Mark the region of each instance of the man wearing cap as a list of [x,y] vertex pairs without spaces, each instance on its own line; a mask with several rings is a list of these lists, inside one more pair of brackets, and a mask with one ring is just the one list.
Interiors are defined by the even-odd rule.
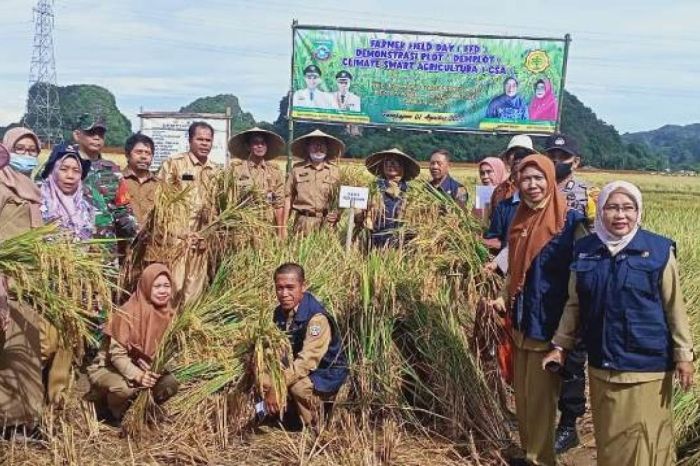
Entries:
[[213,143],[214,128],[206,122],[196,121],[191,124],[188,130],[189,152],[173,155],[162,164],[158,176],[161,182],[180,190],[186,190],[186,201],[190,215],[185,224],[180,227],[179,237],[188,243],[187,254],[183,255],[171,266],[174,290],[177,290],[174,301],[179,304],[189,302],[200,294],[206,284],[207,276],[207,256],[203,239],[198,233],[204,226],[202,222],[206,211],[213,207],[210,205],[214,179],[220,169],[209,158]]
[[286,202],[285,207],[285,223],[291,213],[295,214],[294,227],[294,233],[307,234],[326,225],[333,225],[338,221],[337,204],[337,197],[339,189],[339,169],[335,162],[337,158],[341,157],[345,147],[344,143],[338,139],[319,130],[310,133],[292,141],[291,150],[293,155],[304,160],[294,165],[288,177],[285,189]]
[[[598,191],[587,183],[575,177],[575,170],[580,166],[581,158],[577,143],[572,137],[564,134],[555,134],[546,139],[544,152],[555,164],[555,168],[560,190],[566,197],[567,202],[570,208],[578,211],[586,217],[589,229],[593,224]],[[586,353],[585,348],[580,342],[574,349],[568,353],[562,372],[562,383],[558,405],[561,414],[555,437],[555,449],[558,454],[562,453],[579,444],[576,428],[576,422],[578,418],[584,415],[586,408],[585,385],[585,369]]]
[[284,207],[285,203],[284,186],[284,177],[282,171],[272,160],[282,154],[285,146],[284,140],[274,132],[255,127],[249,130],[241,132],[233,136],[229,142],[229,153],[234,157],[231,168],[235,174],[236,183],[240,188],[257,190],[263,196],[270,209],[272,222],[277,228],[278,233],[283,239],[286,232],[284,220]]
[[360,97],[349,90],[350,84],[353,78],[351,74],[348,71],[344,70],[336,73],[336,81],[338,90],[332,94],[333,106],[336,110],[359,112],[361,111],[361,101]]
[[449,173],[451,156],[448,150],[442,149],[437,149],[431,154],[429,166],[430,170],[431,178],[429,185],[438,191],[454,200],[461,208],[465,208],[468,197],[465,187],[450,176]]
[[[104,146],[107,128],[103,120],[86,113],[79,118],[73,132],[73,139],[78,144],[81,158],[90,161],[90,170],[84,181],[84,191],[89,203],[96,208],[95,227],[95,238],[118,238],[129,239],[135,236],[137,228],[136,220],[131,210],[127,188],[120,169],[117,164],[103,158],[101,152]],[[116,246],[110,250],[116,257],[117,251]]]
[[307,107],[325,109],[329,109],[333,108],[332,96],[327,92],[320,90],[319,85],[322,83],[321,78],[321,70],[315,65],[309,65],[304,70],[304,76],[306,88],[295,91],[293,95],[293,107]]

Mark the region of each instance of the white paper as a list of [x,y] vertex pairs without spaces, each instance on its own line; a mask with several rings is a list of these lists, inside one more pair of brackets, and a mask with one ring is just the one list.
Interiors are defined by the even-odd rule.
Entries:
[[363,187],[341,186],[339,198],[339,208],[353,208],[361,210],[366,210],[368,205],[369,188]]
[[498,255],[494,259],[494,260],[499,269],[506,275],[508,271],[508,246],[500,251]]
[[494,186],[476,185],[475,208],[478,209],[485,209],[490,202],[492,194],[495,188]]

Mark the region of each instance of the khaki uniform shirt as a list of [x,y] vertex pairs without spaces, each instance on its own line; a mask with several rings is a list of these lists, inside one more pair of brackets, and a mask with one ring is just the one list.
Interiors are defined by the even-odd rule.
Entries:
[[108,348],[104,347],[99,351],[89,369],[90,373],[99,369],[111,366],[129,381],[134,382],[142,376],[144,371],[134,363],[128,353],[127,349],[114,339],[110,338],[110,343]]
[[[323,314],[317,314],[310,319],[308,325],[302,349],[289,367],[284,369],[284,374],[287,386],[291,386],[298,381],[306,377],[312,372],[317,369],[321,360],[328,350],[332,337],[330,325],[328,320]],[[296,312],[291,312],[287,318],[287,328],[289,328]]]
[[250,161],[245,161],[237,159],[232,161],[232,169],[236,176],[237,185],[247,189],[254,188],[260,191],[272,208],[279,209],[284,207],[284,199],[285,195],[283,174],[276,164],[266,161],[256,164]]
[[32,227],[31,203],[19,197],[13,191],[3,184],[0,184],[0,241],[2,241],[27,231]]
[[202,210],[208,199],[212,182],[219,169],[216,165],[212,163],[209,157],[205,163],[200,162],[192,153],[181,153],[173,156],[162,164],[158,176],[161,181],[181,189],[191,188],[187,200],[190,212],[189,227],[190,231],[197,231],[199,227],[198,222]]
[[310,161],[304,161],[294,165],[286,183],[285,195],[291,198],[291,204],[292,210],[301,211],[308,211],[316,213],[332,210],[336,207],[330,204],[336,201],[332,198],[337,195],[336,191],[339,187],[339,167],[333,162],[326,162],[315,168]]
[[131,169],[127,167],[122,172],[130,199],[130,204],[138,223],[139,228],[143,227],[148,215],[154,206],[155,200],[155,194],[158,181],[154,174],[149,172],[149,176],[145,181],[141,182],[135,173]]
[[[672,339],[674,359],[675,362],[693,362],[693,346],[692,337],[681,289],[677,262],[672,251],[664,269],[660,286],[662,304]],[[553,339],[554,343],[566,349],[572,349],[576,342],[576,336],[579,323],[579,301],[576,289],[576,274],[572,272],[569,284],[569,298],[566,305],[556,333]],[[665,376],[665,372],[635,372],[606,370],[589,367],[590,375],[610,383],[637,383],[661,379]]]

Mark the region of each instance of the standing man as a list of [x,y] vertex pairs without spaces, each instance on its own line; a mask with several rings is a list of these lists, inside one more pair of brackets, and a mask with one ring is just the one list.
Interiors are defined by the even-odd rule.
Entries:
[[506,165],[510,170],[510,177],[496,187],[492,195],[490,204],[492,214],[497,205],[502,201],[512,196],[517,190],[517,169],[521,160],[527,156],[535,153],[532,141],[530,137],[526,135],[517,135],[512,137],[505,151],[502,152],[500,156]]
[[309,107],[314,108],[329,109],[333,108],[332,98],[329,93],[319,89],[319,85],[322,83],[321,78],[321,70],[315,65],[309,65],[304,70],[304,76],[306,88],[295,91],[293,95],[293,107]]
[[442,149],[438,149],[432,152],[429,165],[430,173],[432,178],[429,184],[435,189],[445,195],[453,199],[461,208],[465,209],[468,196],[467,192],[464,186],[452,178],[449,174],[451,156],[448,150]]
[[[273,319],[278,328],[288,334],[292,352],[284,362],[284,372],[285,384],[298,414],[306,425],[318,431],[319,423],[322,419],[322,403],[332,401],[347,377],[348,371],[345,353],[342,344],[343,340],[335,320],[312,294],[308,292],[303,268],[297,263],[284,263],[276,269],[274,275],[275,290],[279,304],[274,313]],[[278,414],[281,408],[268,376],[262,375],[262,385],[265,392],[265,403],[268,414]]]
[[155,148],[153,140],[144,134],[138,133],[129,137],[125,144],[125,154],[127,161],[127,167],[122,171],[130,201],[139,229],[143,228],[148,215],[154,206],[157,179],[150,169]]
[[[585,414],[586,406],[585,386],[586,382],[585,368],[586,358],[586,349],[581,341],[568,354],[561,373],[562,377],[562,383],[558,406],[560,413],[560,418],[555,437],[555,451],[560,454],[578,445],[579,441],[576,428],[576,420]],[[555,134],[546,139],[544,152],[555,164],[559,189],[565,195],[569,208],[578,211],[585,216],[590,230],[596,215],[595,206],[597,199],[598,190],[575,177],[575,170],[581,165],[581,157],[576,141],[570,136],[563,134]]]
[[203,227],[203,218],[210,201],[213,181],[219,169],[209,158],[213,143],[214,133],[213,127],[205,122],[198,121],[191,124],[188,130],[189,152],[173,155],[162,164],[158,177],[162,182],[181,190],[187,190],[185,199],[190,215],[179,236],[182,241],[187,241],[187,253],[179,257],[171,266],[174,290],[177,290],[174,301],[178,304],[186,304],[199,295],[205,287],[208,275],[208,266],[206,250],[203,239],[198,233]]
[[[95,226],[96,226],[94,238],[112,238],[129,239],[135,237],[137,226],[129,202],[126,185],[118,165],[102,157],[101,151],[104,147],[107,128],[103,120],[86,113],[80,117],[73,132],[73,140],[78,144],[81,158],[90,161],[90,169],[83,183],[85,195],[89,203],[96,208]],[[113,247],[112,253],[117,255],[117,248]]]
[[285,203],[284,188],[284,176],[281,170],[272,160],[284,153],[285,143],[281,136],[271,131],[256,127],[249,130],[238,133],[231,138],[228,145],[230,155],[235,158],[232,163],[232,168],[238,186],[247,189],[254,189],[263,195],[270,208],[270,220],[276,227],[280,237],[284,239],[286,231],[284,220],[284,207]]
[[333,108],[343,111],[361,112],[361,101],[360,97],[349,90],[350,84],[353,78],[351,74],[347,71],[343,70],[336,74],[336,81],[338,89],[335,93],[332,94],[333,104]]
[[338,139],[319,130],[313,132],[295,139],[292,143],[291,150],[294,156],[303,160],[293,166],[286,183],[285,224],[291,212],[295,213],[294,226],[294,232],[305,234],[318,230],[326,224],[333,225],[338,221],[337,198],[340,183],[339,176],[339,169],[334,160],[342,156],[346,145]]

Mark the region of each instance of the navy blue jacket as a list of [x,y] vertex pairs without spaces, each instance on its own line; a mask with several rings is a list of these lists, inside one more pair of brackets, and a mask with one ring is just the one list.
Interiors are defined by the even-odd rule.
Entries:
[[[463,185],[455,180],[455,179],[448,175],[440,184],[439,186],[435,187],[429,183],[432,188],[437,190],[443,194],[449,196],[456,202],[460,204],[463,204],[467,202],[468,198],[466,191]],[[460,196],[460,189],[464,190]]]
[[568,285],[575,238],[574,237],[577,226],[584,221],[583,215],[574,210],[568,210],[564,228],[560,233],[551,239],[534,259],[529,267],[522,292],[517,295],[511,308],[513,315],[513,322],[514,328],[522,332],[526,337],[541,341],[550,341],[556,331],[568,297]]
[[640,229],[629,244],[614,257],[596,235],[590,235],[578,241],[575,246],[575,258],[571,268],[576,274],[580,313],[580,333],[587,347],[591,366],[608,370],[647,372],[660,372],[672,370],[673,366],[672,340],[661,298],[660,285],[663,271],[668,261],[673,242],[669,239]]
[[489,239],[498,238],[501,242],[501,249],[507,247],[509,229],[517,211],[520,201],[519,194],[517,191],[515,195],[498,203],[493,212],[489,228],[484,234],[484,238]]
[[312,317],[318,314],[323,314],[328,320],[332,335],[328,350],[321,360],[317,369],[311,372],[309,376],[316,391],[326,393],[336,393],[344,382],[349,372],[345,355],[342,346],[342,340],[336,322],[323,306],[311,293],[305,292],[296,312],[293,322],[290,327],[289,331],[286,331],[286,315],[279,305],[275,310],[274,321],[280,330],[287,332],[295,359],[303,348],[303,343],[306,336],[308,324]]
[[401,211],[408,186],[405,181],[400,181],[399,186],[401,193],[398,197],[393,197],[387,194],[386,191],[388,184],[384,178],[377,178],[377,185],[383,204],[383,211],[379,211],[379,215],[374,220],[374,224],[372,234],[372,246],[377,247],[394,246],[398,239],[395,230],[401,227],[403,223],[400,219]]

